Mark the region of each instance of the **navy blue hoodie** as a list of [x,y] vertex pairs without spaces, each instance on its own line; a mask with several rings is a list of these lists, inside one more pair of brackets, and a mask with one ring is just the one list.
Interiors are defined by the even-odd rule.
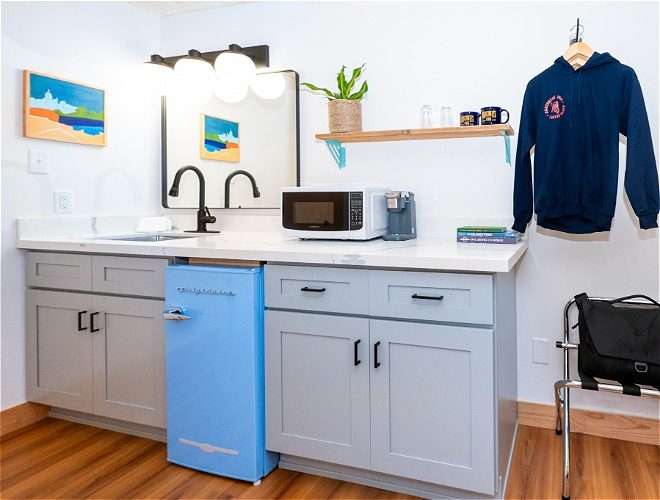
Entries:
[[[589,233],[609,230],[615,209],[619,162],[619,132],[627,137],[627,159],[624,185],[633,209],[639,219],[642,230],[657,227],[659,200],[658,175],[649,125],[640,85],[633,69],[620,63],[608,53],[595,53],[577,71],[562,57],[557,58],[554,64],[529,82],[524,96],[516,156],[513,211],[515,220],[512,228],[523,233],[535,209],[539,226],[568,233]],[[532,192],[531,149],[535,145],[533,187]]]

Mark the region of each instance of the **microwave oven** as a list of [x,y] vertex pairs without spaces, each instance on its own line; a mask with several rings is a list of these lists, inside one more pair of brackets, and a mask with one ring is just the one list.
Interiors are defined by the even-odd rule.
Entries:
[[281,190],[281,215],[283,231],[286,235],[304,239],[370,240],[386,234],[388,223],[385,194],[389,189],[363,185],[326,185],[322,186],[286,187]]

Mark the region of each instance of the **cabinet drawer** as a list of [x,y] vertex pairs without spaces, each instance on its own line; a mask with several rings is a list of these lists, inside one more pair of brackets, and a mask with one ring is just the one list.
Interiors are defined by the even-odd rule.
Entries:
[[265,302],[267,307],[342,313],[364,314],[368,313],[368,270],[358,269],[265,265]]
[[157,297],[164,297],[164,272],[169,259],[140,258],[93,255],[92,260],[92,291],[130,295]]
[[41,287],[87,291],[91,290],[91,255],[42,252],[27,252],[27,259],[26,281],[29,287]]
[[493,281],[490,275],[420,272],[378,271],[371,271],[369,275],[369,314],[377,316],[476,324],[493,324]]

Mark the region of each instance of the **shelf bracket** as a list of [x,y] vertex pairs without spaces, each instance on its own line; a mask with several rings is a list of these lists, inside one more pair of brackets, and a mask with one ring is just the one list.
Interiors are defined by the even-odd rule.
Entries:
[[346,151],[341,142],[337,140],[331,139],[326,139],[325,142],[338,167],[342,170],[346,165]]
[[505,162],[510,166],[512,165],[511,160],[511,153],[510,138],[506,133],[505,131],[501,131],[500,134],[504,137],[505,151]]

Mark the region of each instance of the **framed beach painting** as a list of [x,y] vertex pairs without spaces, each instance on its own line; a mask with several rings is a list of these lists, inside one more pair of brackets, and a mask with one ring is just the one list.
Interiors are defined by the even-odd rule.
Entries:
[[232,162],[239,162],[240,158],[239,135],[239,123],[213,116],[208,115],[201,113],[201,126],[200,155],[202,159],[207,159]]
[[25,137],[89,145],[106,146],[105,90],[51,76],[24,70],[24,112],[23,133]]

